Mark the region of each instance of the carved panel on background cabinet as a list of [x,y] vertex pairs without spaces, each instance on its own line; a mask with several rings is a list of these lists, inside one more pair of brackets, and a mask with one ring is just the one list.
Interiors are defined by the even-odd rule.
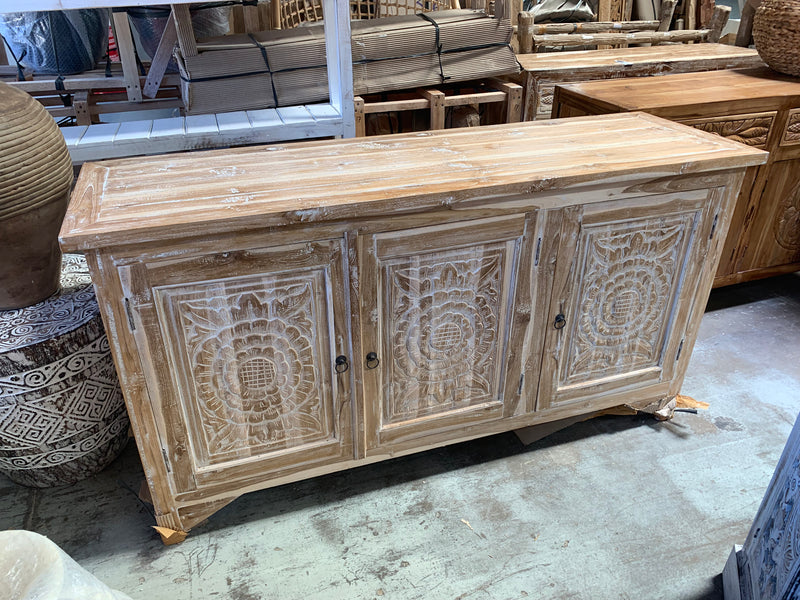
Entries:
[[780,202],[777,211],[777,217],[774,222],[773,229],[773,233],[778,244],[782,247],[789,251],[795,252],[800,250],[800,181],[798,181],[790,191]]
[[318,309],[319,299],[326,297],[325,278],[321,269],[297,275],[250,276],[230,280],[193,283],[175,287],[156,288],[155,295],[166,317],[162,327],[172,339],[169,345],[180,373],[190,391],[186,413],[195,423],[195,460],[200,465],[212,465],[238,458],[293,448],[329,438],[332,434],[331,400],[322,380],[321,366],[330,362],[323,345],[327,342],[328,315]]
[[663,219],[657,225],[638,220],[622,224],[603,224],[585,227],[577,264],[581,265],[582,274],[574,305],[570,313],[576,317],[564,354],[560,379],[561,385],[571,385],[657,366],[661,359],[673,300],[682,265],[683,253],[694,224],[694,214],[684,214]]
[[781,146],[796,145],[800,144],[800,108],[789,111],[786,129],[784,133],[780,144]]
[[550,118],[552,111],[555,85],[551,83],[541,83],[537,82],[537,94],[538,100],[536,112],[537,118]]
[[394,423],[429,414],[438,413],[498,399],[498,375],[495,357],[505,329],[501,322],[503,310],[502,276],[505,256],[502,247],[484,247],[483,255],[474,259],[472,249],[424,257],[415,257],[388,264],[385,271],[389,297],[386,323],[391,334],[391,374],[385,401],[385,423]]
[[719,117],[711,119],[693,120],[682,120],[681,122],[707,132],[716,134],[721,136],[746,145],[762,149],[766,148],[769,132],[775,118],[776,112]]

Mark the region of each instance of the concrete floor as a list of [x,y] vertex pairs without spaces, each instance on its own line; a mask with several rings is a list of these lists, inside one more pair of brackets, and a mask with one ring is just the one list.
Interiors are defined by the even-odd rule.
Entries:
[[509,433],[244,496],[195,529],[183,544],[165,548],[149,525],[154,522],[133,493],[143,478],[134,445],[130,443],[122,457],[96,477],[68,488],[44,490],[22,489],[0,475],[0,529],[26,528],[47,535],[101,580],[139,600],[224,598],[233,600],[386,598],[401,599],[721,599],[721,572],[732,544],[743,542],[800,406],[800,273],[713,292],[682,392],[712,405],[698,414],[678,413],[672,422],[660,423],[644,417],[606,417],[578,424],[527,447]]

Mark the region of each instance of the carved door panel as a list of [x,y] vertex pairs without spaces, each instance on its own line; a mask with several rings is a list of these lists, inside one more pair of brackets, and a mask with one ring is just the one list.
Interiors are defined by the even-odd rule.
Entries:
[[531,226],[523,214],[383,233],[360,238],[362,347],[366,449],[398,447],[409,440],[439,434],[435,441],[444,440],[461,426],[498,419],[525,410],[517,389],[520,381],[510,382],[508,354],[514,299],[514,288],[526,232]]
[[800,554],[797,547],[800,536],[800,457],[800,416],[795,422],[773,475],[739,556],[737,568],[730,573],[724,573],[725,577],[738,571],[739,579],[730,582],[737,593],[729,597],[745,600],[792,600],[800,597]]
[[685,281],[694,282],[708,249],[720,196],[717,188],[569,208],[565,210],[549,319],[537,410],[575,404],[578,411],[590,405],[602,407],[603,397],[615,392],[618,405],[626,401],[620,391],[631,390],[631,401],[645,399],[636,393],[646,387],[669,382],[673,375],[688,321],[695,289],[686,289]]
[[350,356],[346,311],[342,240],[328,240],[266,249],[255,249],[189,258],[136,263],[119,270],[130,308],[129,315],[146,374],[149,395],[155,407],[164,457],[178,493],[246,478],[252,481],[288,474],[302,466],[353,458],[349,372],[336,374],[350,363],[335,368],[337,355]]
[[742,251],[742,258],[739,266],[741,271],[772,267],[778,267],[800,263],[800,159],[793,159],[773,163],[763,168],[765,181],[753,222],[746,240],[746,246]]

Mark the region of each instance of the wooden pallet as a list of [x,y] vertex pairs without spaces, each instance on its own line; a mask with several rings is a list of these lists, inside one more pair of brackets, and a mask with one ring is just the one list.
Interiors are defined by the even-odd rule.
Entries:
[[495,79],[487,79],[446,86],[355,97],[354,102],[357,136],[439,129],[490,124],[520,122],[522,115],[522,86],[516,84]]

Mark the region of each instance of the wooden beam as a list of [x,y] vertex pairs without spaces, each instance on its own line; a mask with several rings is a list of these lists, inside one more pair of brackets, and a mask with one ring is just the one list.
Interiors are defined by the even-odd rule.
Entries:
[[138,103],[142,101],[142,94],[135,54],[135,49],[128,17],[127,12],[115,12],[112,12],[112,22],[119,55],[122,65],[124,79],[129,101]]
[[578,36],[570,34],[561,34],[534,36],[535,47],[550,46],[556,46],[571,47],[600,44],[607,45],[614,45],[647,43],[656,44],[668,42],[703,42],[710,35],[710,30],[675,30],[666,32],[657,32],[607,33],[585,34]]
[[708,33],[706,41],[710,43],[717,43],[728,20],[731,12],[731,8],[723,5],[715,6],[707,27]]
[[355,137],[365,137],[365,103],[362,97],[355,97],[354,100],[355,130]]
[[422,95],[430,101],[430,129],[433,130],[445,129],[445,94],[439,90],[431,89],[427,89],[425,90],[421,90]]
[[685,28],[689,30],[696,29],[697,25],[697,0],[685,0],[684,17],[684,22]]
[[752,38],[752,34],[753,20],[756,8],[761,5],[761,0],[746,0],[742,9],[740,22],[735,42],[735,46],[746,47],[750,45]]
[[88,91],[79,91],[74,93],[72,105],[75,111],[76,125],[91,125],[91,116],[89,108],[88,95]]
[[715,7],[715,0],[699,0],[699,9],[698,26],[704,28],[710,28],[711,20],[712,19]]
[[[243,16],[245,33],[253,33],[259,31],[259,20],[258,7],[253,5],[243,5]],[[273,1],[279,2],[279,0],[275,0]]]
[[177,38],[181,53],[185,57],[192,57],[198,55],[196,40],[192,24],[188,5],[182,4],[171,5],[172,13],[177,32]]
[[271,14],[271,25],[273,29],[282,29],[281,8],[281,0],[270,0]]
[[350,3],[333,0],[323,0],[324,31],[326,47],[327,69],[330,105],[342,116],[342,136],[346,138],[355,136],[355,127],[353,101],[353,85],[350,18]]
[[[572,23],[553,23],[533,24],[533,35],[595,33],[629,31],[656,31],[662,22],[656,20],[648,20],[644,21],[619,21]],[[673,4],[673,10],[676,0],[666,0]]]
[[659,24],[656,31],[663,32],[669,31],[675,9],[677,5],[677,0],[664,0],[661,5],[661,13],[659,19]]
[[534,50],[533,39],[534,15],[529,12],[521,12],[518,17],[518,30],[519,52],[521,54],[531,54]]
[[177,31],[173,15],[170,13],[154,57],[153,56],[143,90],[143,96],[150,98],[155,98],[167,68],[177,41]]

